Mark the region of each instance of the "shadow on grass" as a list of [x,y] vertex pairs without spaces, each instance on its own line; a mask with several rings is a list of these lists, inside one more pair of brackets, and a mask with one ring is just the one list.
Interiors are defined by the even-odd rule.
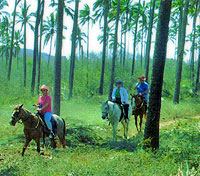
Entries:
[[[90,127],[86,127],[80,126],[78,127],[70,128],[67,130],[66,137],[66,145],[70,147],[75,148],[82,145],[82,144],[89,145],[94,147],[107,148],[113,150],[117,150],[117,151],[121,150],[125,150],[131,152],[135,151],[138,145],[143,139],[143,133],[138,133],[137,136],[131,138],[127,140],[122,138],[121,136],[117,136],[118,141],[112,141],[112,139],[107,137],[108,136],[99,136],[101,135],[100,131],[97,131]],[[107,133],[106,133],[103,135],[107,135]]]
[[130,152],[132,152],[136,150],[138,145],[143,139],[143,135],[142,133],[138,133],[136,136],[128,139],[121,139],[123,138],[118,136],[118,141],[113,141],[109,139],[108,140],[108,141],[102,144],[101,143],[101,147],[110,149],[118,151],[124,150]]
[[101,138],[103,137],[98,136],[94,130],[93,128],[80,126],[79,127],[75,127],[67,129],[66,132],[66,145],[70,147],[75,148],[79,146],[80,144],[93,145],[99,145],[98,141],[103,139]]
[[0,171],[0,176],[14,176],[19,175],[15,172],[18,172],[18,169],[16,168],[11,167],[7,169],[5,169]]

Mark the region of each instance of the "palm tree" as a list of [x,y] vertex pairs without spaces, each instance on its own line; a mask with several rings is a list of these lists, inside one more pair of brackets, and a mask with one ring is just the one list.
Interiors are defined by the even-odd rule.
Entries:
[[[132,66],[131,75],[135,74],[134,73],[135,65],[136,47],[137,37],[138,23],[139,16],[141,4],[140,5],[140,0],[139,0],[138,4],[137,13],[134,15],[136,15],[135,18],[136,18],[134,22],[135,26],[134,33],[134,38],[133,49],[133,53]],[[133,8],[132,11],[133,15],[135,12],[135,8]]]
[[0,29],[1,45],[2,43],[1,48],[1,54],[4,55],[5,55],[6,59],[6,66],[7,68],[9,54],[10,44],[10,26],[11,28],[8,16],[3,16],[2,21],[0,24]]
[[75,55],[77,35],[78,23],[78,12],[79,4],[79,0],[75,0],[75,5],[74,20],[72,35],[72,45],[71,54],[70,67],[69,82],[69,93],[68,98],[71,98],[72,97],[73,87],[74,77],[75,61]]
[[157,27],[156,41],[155,45],[154,56],[153,69],[151,83],[149,105],[147,115],[147,120],[145,126],[144,136],[144,140],[150,140],[150,142],[146,144],[145,148],[146,147],[150,147],[153,149],[158,149],[159,147],[159,122],[160,118],[161,100],[162,89],[163,81],[164,71],[166,56],[166,52],[168,37],[169,24],[170,18],[171,4],[172,0],[162,0],[160,4],[159,15],[159,19]]
[[177,61],[176,76],[175,90],[174,95],[174,103],[179,103],[180,87],[182,73],[182,69],[183,57],[184,52],[185,38],[186,32],[187,18],[188,14],[189,0],[186,0],[185,3],[184,8],[184,12],[183,19],[182,19],[180,27],[182,29],[179,32],[179,36],[180,34],[178,41],[178,57]]
[[40,78],[41,76],[41,56],[42,50],[41,52],[42,48],[42,44],[43,28],[43,20],[44,12],[45,0],[42,1],[41,10],[42,8],[40,19],[41,17],[40,30],[40,37],[39,46],[38,61],[37,67],[38,71],[37,82],[37,91],[39,95]]
[[63,22],[64,0],[58,0],[57,20],[57,30],[56,51],[55,60],[54,77],[54,87],[53,91],[54,95],[53,104],[53,112],[58,115],[60,115],[60,104],[61,86],[61,69],[62,45],[63,26]]
[[128,28],[130,21],[129,23],[130,18],[129,17],[131,12],[131,8],[132,0],[122,0],[120,5],[121,13],[124,24],[123,24],[122,22],[122,28],[123,26],[124,25],[123,34],[124,32],[124,45],[123,50],[124,48],[123,53],[123,66],[125,66],[126,55],[126,51],[127,47],[126,48],[127,38],[127,32]]
[[11,41],[10,56],[9,61],[8,76],[8,80],[10,80],[11,72],[12,63],[13,49],[14,36],[15,26],[16,12],[17,6],[21,0],[15,0],[15,5],[13,15],[13,21],[12,28]]
[[81,57],[83,61],[83,49],[82,40],[85,44],[86,43],[85,38],[87,37],[85,33],[81,31],[80,27],[78,27],[77,32],[77,42],[76,46],[80,45],[79,46],[79,60]]
[[13,47],[15,58],[17,58],[17,69],[18,67],[19,62],[18,59],[18,55],[20,51],[20,44],[23,44],[23,39],[21,33],[20,29],[19,31],[18,29],[16,32],[15,30],[14,43]]
[[[1,11],[3,10],[5,6],[8,6],[7,0],[0,0],[0,17],[1,15],[5,16],[3,15],[7,16],[8,15],[9,17],[9,13],[5,11]],[[1,22],[1,17],[0,20]]]
[[43,27],[45,38],[44,43],[44,45],[47,45],[50,40],[50,47],[48,61],[48,65],[47,65],[49,68],[49,64],[51,55],[53,40],[54,36],[56,33],[56,18],[53,12],[49,15],[51,16],[46,18],[48,19],[45,21],[44,20],[45,23]]
[[196,6],[194,6],[193,10],[192,8],[193,17],[194,15],[193,20],[192,40],[191,53],[191,73],[192,85],[193,89],[195,85],[194,80],[194,54],[195,46],[196,30],[196,25],[198,10],[199,4],[199,0],[196,1]]
[[99,90],[98,91],[101,96],[103,94],[104,78],[105,63],[106,55],[107,38],[108,19],[109,5],[109,1],[107,0],[97,0],[94,5],[93,10],[97,10],[96,11],[95,15],[96,17],[95,21],[96,20],[100,17],[99,14],[104,15],[104,19],[103,36],[103,46],[102,61],[101,74],[100,79],[100,83]]
[[34,33],[35,34],[34,37],[34,43],[33,58],[33,62],[32,75],[31,90],[32,95],[34,95],[35,84],[36,72],[36,65],[38,54],[38,37],[40,20],[41,12],[40,13],[41,9],[41,0],[38,0],[37,5],[36,19]]
[[117,0],[117,4],[116,5],[112,8],[115,8],[116,9],[116,7],[115,6],[117,6],[117,11],[116,13],[115,11],[115,16],[116,14],[115,19],[116,19],[115,26],[114,42],[113,53],[112,63],[111,78],[110,83],[109,94],[108,99],[111,100],[112,90],[113,92],[113,87],[115,76],[115,65],[117,53],[118,36],[118,25],[119,21],[120,9],[120,0]]
[[23,57],[24,73],[24,87],[26,87],[26,39],[27,27],[27,23],[31,29],[34,30],[34,28],[30,21],[31,17],[35,16],[34,15],[33,13],[28,13],[29,11],[30,5],[27,6],[26,0],[24,0],[24,6],[19,7],[21,8],[21,13],[17,15],[18,18],[17,23],[21,23],[21,29],[24,28],[23,30],[24,30],[23,38],[24,40],[23,45],[24,43]]
[[91,15],[90,8],[88,4],[85,4],[84,9],[85,10],[80,10],[80,14],[79,16],[80,20],[80,24],[85,25],[87,22],[87,63],[89,59],[89,36],[90,30],[89,26],[91,19],[93,22],[93,19]]
[[151,0],[151,4],[153,1],[153,3],[150,9],[150,19],[148,31],[147,41],[146,50],[145,60],[146,66],[146,70],[145,74],[146,80],[148,83],[149,68],[150,57],[151,43],[152,32],[153,26],[154,16],[155,8],[156,0]]

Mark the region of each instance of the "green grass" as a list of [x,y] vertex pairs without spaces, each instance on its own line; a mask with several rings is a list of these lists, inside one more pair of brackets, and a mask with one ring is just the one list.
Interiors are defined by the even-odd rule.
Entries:
[[[27,87],[23,88],[23,82],[22,63],[16,68],[15,61],[13,67],[13,71],[10,82],[6,80],[7,72],[5,65],[1,63],[0,78],[1,79],[0,86],[0,151],[0,176],[7,175],[33,175],[37,176],[56,175],[68,175],[72,176],[93,175],[105,176],[110,175],[129,176],[147,176],[194,175],[200,171],[199,164],[200,157],[199,150],[199,135],[200,125],[197,119],[191,118],[199,115],[200,111],[199,107],[200,97],[190,97],[191,88],[188,74],[186,74],[188,67],[184,65],[185,74],[183,76],[181,99],[180,104],[174,105],[172,101],[174,82],[172,78],[174,73],[174,61],[168,60],[166,64],[164,87],[165,92],[161,110],[161,117],[160,124],[167,124],[160,129],[160,148],[157,153],[143,150],[143,133],[137,133],[134,122],[134,118],[132,116],[129,126],[129,139],[124,141],[122,125],[120,123],[117,131],[118,141],[112,143],[112,127],[108,126],[108,122],[101,119],[101,106],[100,101],[106,100],[108,91],[110,75],[110,61],[107,61],[107,65],[105,75],[105,96],[98,96],[96,93],[98,88],[100,73],[101,60],[93,59],[89,66],[89,84],[87,89],[85,84],[86,80],[86,66],[80,62],[77,62],[75,74],[74,95],[73,99],[67,100],[68,88],[68,81],[69,61],[63,62],[62,83],[62,89],[61,116],[65,119],[67,132],[66,139],[67,148],[63,149],[59,147],[55,150],[49,147],[41,149],[44,155],[37,155],[36,146],[33,140],[27,150],[24,157],[21,157],[22,148],[25,140],[23,132],[23,125],[18,123],[15,127],[9,126],[10,115],[15,104],[20,103],[24,103],[24,107],[33,112],[36,111],[32,105],[37,102],[37,96],[32,96],[30,92],[31,72],[31,60],[28,60]],[[136,73],[134,77],[130,77],[130,64],[127,64],[127,69],[122,69],[117,62],[116,79],[123,79],[127,88],[130,93],[135,84],[137,75],[143,74],[143,70],[140,69],[139,62],[136,62]],[[45,62],[42,62],[42,83],[53,87],[53,65],[50,65],[51,69],[47,70]],[[167,125],[168,121],[172,123]],[[144,131],[144,123],[142,128]]]

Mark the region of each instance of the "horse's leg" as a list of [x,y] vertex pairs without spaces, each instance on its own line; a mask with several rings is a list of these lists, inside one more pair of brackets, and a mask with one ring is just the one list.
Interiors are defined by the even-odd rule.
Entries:
[[140,116],[140,133],[141,131],[142,125],[143,115],[142,113]]
[[58,135],[58,137],[63,147],[64,149],[65,147],[65,137],[62,135]]
[[50,138],[51,143],[51,147],[55,149],[56,147],[56,143],[54,138]]
[[124,120],[120,122],[122,123],[124,130],[124,138],[126,138],[127,140],[128,128],[128,123],[124,122],[126,121]]
[[22,156],[24,156],[25,151],[27,147],[32,139],[30,139],[26,138],[26,141],[23,148],[22,152]]
[[138,132],[139,132],[137,121],[137,115],[135,115],[135,125]]
[[113,141],[116,141],[117,137],[116,134],[117,130],[118,122],[114,122],[113,127]]
[[39,138],[35,140],[37,144],[37,152],[40,153],[40,138]]

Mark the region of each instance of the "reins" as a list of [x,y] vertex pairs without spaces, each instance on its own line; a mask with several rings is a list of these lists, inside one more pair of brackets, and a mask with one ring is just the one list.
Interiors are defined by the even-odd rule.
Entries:
[[[26,128],[31,129],[37,129],[39,125],[40,119],[41,121],[40,117],[36,116],[37,118],[37,122],[36,126],[32,128],[25,126]],[[25,122],[26,121],[30,118],[28,116],[27,118],[22,120],[21,118],[21,120]],[[20,123],[19,120],[18,123]],[[22,121],[22,123],[23,123],[23,122]]]

